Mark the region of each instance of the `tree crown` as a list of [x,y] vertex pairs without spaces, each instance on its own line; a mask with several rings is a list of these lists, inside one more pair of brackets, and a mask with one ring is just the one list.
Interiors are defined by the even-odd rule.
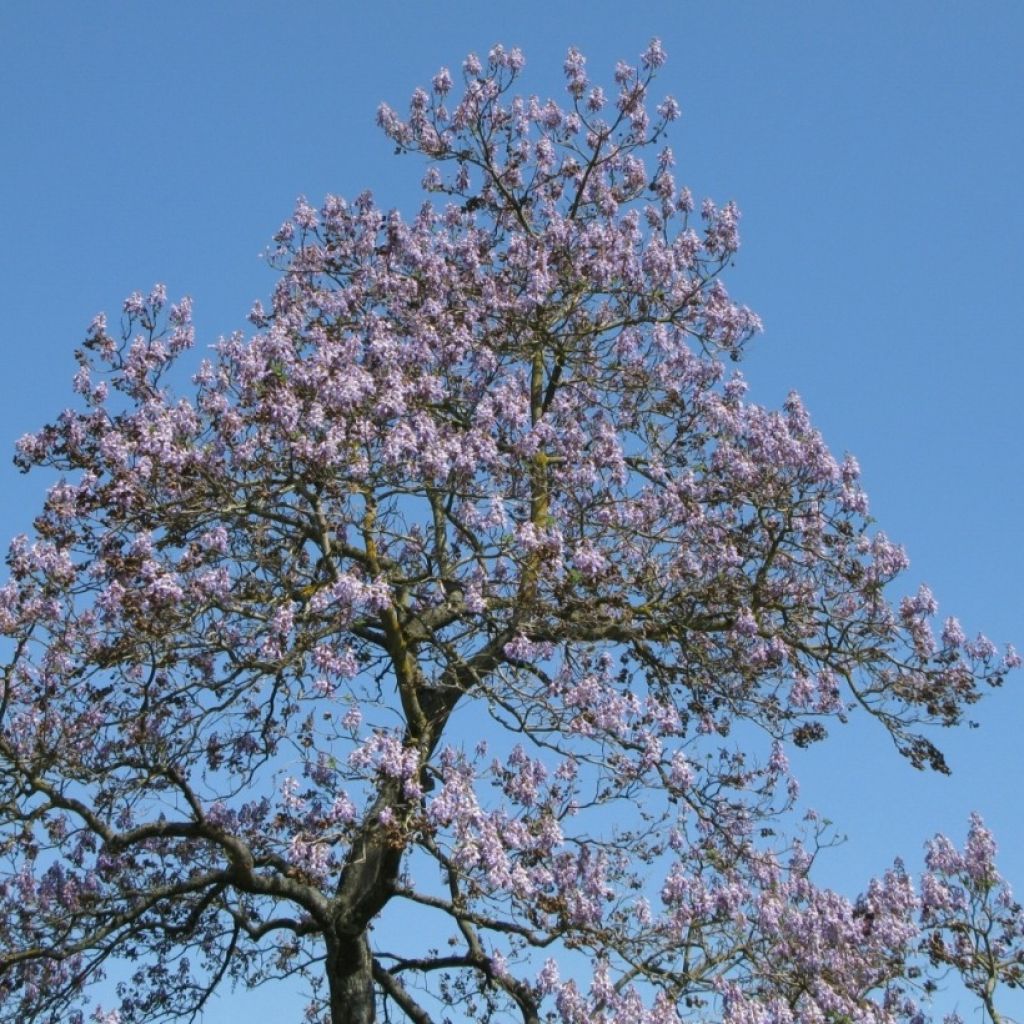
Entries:
[[[581,53],[566,56],[568,105],[513,95],[524,58],[500,47],[464,62],[460,97],[446,68],[413,96],[405,118],[383,105],[377,119],[399,150],[425,156],[427,201],[412,220],[378,209],[370,195],[297,206],[270,254],[281,275],[268,308],[253,307],[254,334],[223,339],[183,394],[171,387],[172,368],[193,341],[189,300],[168,307],[163,288],[126,300],[119,333],[98,316],[78,354],[81,406],[19,443],[19,465],[59,471],[30,539],[13,542],[0,619],[10,645],[0,712],[0,849],[7,863],[0,914],[0,1020],[58,1020],[113,960],[137,962],[119,988],[121,1022],[189,1017],[225,979],[249,985],[300,974],[313,984],[312,1018],[366,1024],[382,1004],[420,1024],[447,1018],[671,1023],[700,1009],[731,1021],[912,1018],[912,950],[926,932],[933,963],[968,963],[979,996],[994,975],[942,942],[967,907],[987,908],[1001,891],[980,821],[963,856],[938,843],[922,898],[897,865],[854,904],[810,884],[818,828],[802,843],[781,836],[795,793],[784,748],[814,742],[856,708],[875,717],[915,765],[946,769],[924,726],[950,725],[1018,660],[950,620],[933,630],[936,603],[926,588],[894,605],[885,594],[907,559],[869,520],[855,460],[832,457],[795,394],[776,412],[746,401],[744,380],[726,369],[760,327],[756,315],[730,298],[721,278],[739,245],[737,208],[694,199],[673,180],[671,150],[658,146],[679,105],[648,102],[664,53],[654,40],[636,67],[618,64],[612,98],[589,82]],[[389,916],[414,906],[441,951],[385,935]],[[1010,946],[1018,914],[1002,902]]]

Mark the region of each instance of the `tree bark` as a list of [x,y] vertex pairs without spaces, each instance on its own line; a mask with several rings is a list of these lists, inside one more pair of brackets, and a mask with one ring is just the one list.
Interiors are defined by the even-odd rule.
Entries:
[[331,1024],[373,1024],[376,1020],[375,990],[372,972],[373,963],[368,938],[368,927],[390,898],[402,859],[403,847],[386,834],[379,821],[381,813],[385,808],[402,813],[404,802],[398,782],[385,783],[365,818],[360,832],[353,843],[340,877],[334,901],[334,932],[327,937],[328,955],[326,964],[330,996]]
[[[384,782],[364,817],[361,828],[353,841],[340,876],[333,902],[333,927],[327,937],[327,958],[326,969],[329,987],[331,1024],[374,1024],[377,1019],[373,959],[368,938],[368,927],[392,897],[407,840],[391,834],[381,823],[381,815],[386,810],[401,818],[408,809],[410,802],[397,779]],[[425,759],[429,757],[462,691],[453,686],[439,694],[426,690],[418,696],[430,713],[421,727],[430,731],[420,737]]]
[[327,975],[329,987],[331,1024],[373,1024],[376,1020],[376,1003],[372,969],[372,958],[367,935],[363,934],[355,938],[337,938],[328,941]]

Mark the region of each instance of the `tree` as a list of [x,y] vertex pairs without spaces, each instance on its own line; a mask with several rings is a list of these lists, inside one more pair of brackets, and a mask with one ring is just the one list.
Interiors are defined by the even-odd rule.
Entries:
[[814,743],[852,711],[873,716],[915,766],[946,770],[927,727],[950,725],[1018,660],[947,620],[936,639],[928,590],[892,605],[886,589],[906,565],[903,551],[870,527],[854,459],[834,460],[794,394],[779,413],[746,402],[742,378],[725,370],[760,327],[756,315],[730,299],[720,277],[738,249],[737,209],[694,200],[673,181],[671,151],[657,148],[679,108],[671,97],[647,113],[652,81],[665,56],[654,40],[637,68],[618,64],[614,100],[588,83],[581,54],[567,54],[568,107],[512,96],[524,58],[500,47],[463,65],[464,93],[449,108],[450,72],[414,94],[407,119],[383,105],[378,120],[399,151],[426,156],[428,201],[410,222],[362,197],[298,205],[270,257],[281,272],[270,309],[253,307],[254,334],[224,339],[181,395],[172,382],[193,337],[189,300],[168,307],[163,288],[127,299],[119,333],[98,316],[77,356],[79,407],[19,444],[18,464],[58,471],[31,539],[13,541],[0,619],[8,644],[0,713],[0,1021],[83,1020],[82,998],[114,964],[119,1006],[96,1021],[194,1020],[217,988],[303,976],[313,990],[309,1019],[349,1024],[389,1021],[669,1021],[917,1020],[914,998],[939,969],[958,968],[996,1021],[995,984],[1019,979],[1020,913],[994,870],[991,837],[976,820],[964,854],[937,838],[919,897],[899,863],[854,903],[814,886],[808,872],[827,833],[812,820],[794,833],[786,745]]

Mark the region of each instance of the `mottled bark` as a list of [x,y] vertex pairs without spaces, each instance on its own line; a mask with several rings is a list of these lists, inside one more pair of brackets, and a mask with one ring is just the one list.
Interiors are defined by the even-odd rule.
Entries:
[[372,971],[372,958],[366,933],[354,938],[328,940],[327,976],[329,985],[331,1024],[373,1024],[376,1020],[376,1003]]

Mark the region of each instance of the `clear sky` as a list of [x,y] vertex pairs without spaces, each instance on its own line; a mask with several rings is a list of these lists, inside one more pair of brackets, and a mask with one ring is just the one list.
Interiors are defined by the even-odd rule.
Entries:
[[[373,122],[381,99],[403,108],[413,86],[498,41],[526,52],[525,90],[561,95],[561,62],[568,44],[581,48],[593,77],[609,79],[616,58],[634,60],[652,35],[660,35],[671,58],[659,81],[684,109],[671,137],[679,178],[700,195],[739,201],[744,241],[729,290],[760,313],[768,326],[745,365],[753,399],[777,406],[791,387],[799,391],[834,449],[858,455],[878,524],[911,553],[910,587],[925,581],[968,628],[1023,647],[1024,351],[1020,310],[1024,272],[1024,5],[1018,0],[664,0],[351,2],[56,0],[0,3],[0,221],[6,241],[0,248],[0,451],[71,403],[72,352],[93,314],[158,281],[194,297],[200,347],[240,327],[255,297],[267,298],[274,278],[258,256],[301,192],[316,204],[327,191],[350,196],[371,186],[381,205],[415,209],[421,164],[396,156]],[[1005,870],[1024,892],[1024,829],[1020,795],[1024,771],[1024,675],[977,710],[981,728],[948,739],[954,777],[926,778],[901,762],[876,730],[854,726],[797,763],[807,801],[835,820],[851,840],[822,864],[825,879],[851,892],[901,852],[914,870],[925,838],[940,828],[962,839],[969,810],[979,808],[998,835]],[[21,479],[6,459],[0,462],[0,537],[27,530],[44,480]],[[206,1024],[237,1020],[238,1006],[223,999]],[[245,1003],[270,1020],[275,1002]]]

